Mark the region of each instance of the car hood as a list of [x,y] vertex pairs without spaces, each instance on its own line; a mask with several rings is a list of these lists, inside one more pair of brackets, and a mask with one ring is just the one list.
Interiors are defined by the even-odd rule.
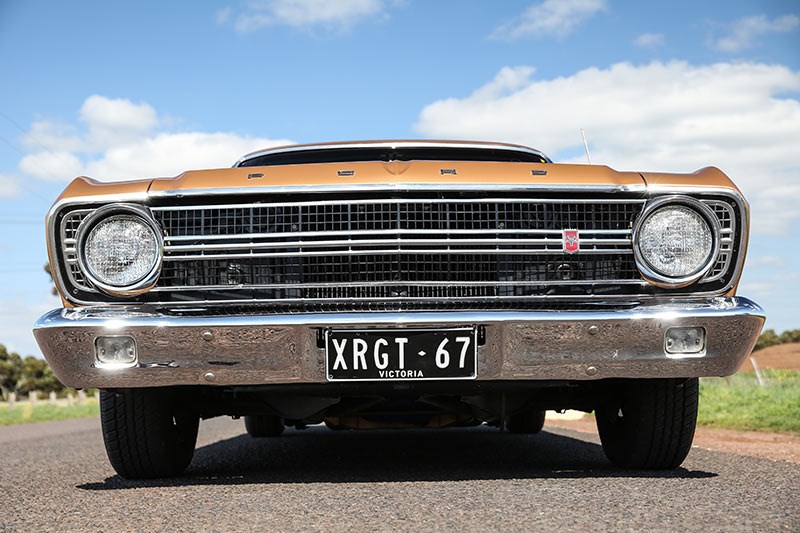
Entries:
[[149,189],[151,195],[186,192],[215,191],[255,187],[306,188],[335,186],[401,188],[410,185],[427,185],[434,188],[439,185],[537,186],[559,188],[586,188],[643,189],[645,182],[638,172],[618,172],[606,166],[592,165],[549,164],[494,162],[424,161],[403,162],[390,162],[331,163],[189,171],[174,178],[154,179]]

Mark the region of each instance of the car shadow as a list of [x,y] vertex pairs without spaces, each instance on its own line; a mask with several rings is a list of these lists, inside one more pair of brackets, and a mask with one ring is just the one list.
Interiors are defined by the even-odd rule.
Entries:
[[553,478],[709,478],[718,474],[681,468],[666,471],[624,470],[612,466],[605,457],[600,445],[571,436],[569,432],[548,429],[536,435],[507,434],[486,426],[433,431],[425,430],[331,431],[319,425],[303,431],[289,430],[277,438],[254,439],[245,434],[198,448],[189,469],[181,477],[152,480],[127,480],[117,476],[76,486],[84,490],[112,490],[145,487],[244,484],[413,482]]

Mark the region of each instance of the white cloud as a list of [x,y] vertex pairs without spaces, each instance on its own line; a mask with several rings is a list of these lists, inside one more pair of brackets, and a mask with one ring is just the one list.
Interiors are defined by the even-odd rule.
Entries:
[[[153,107],[145,103],[135,104],[127,100],[108,98],[94,94],[85,100],[79,112],[79,124],[73,125],[44,120],[36,121],[25,135],[26,145],[32,150],[19,161],[19,168],[26,175],[45,180],[66,181],[80,175],[87,175],[103,181],[168,176],[190,169],[228,167],[245,153],[259,149],[292,142],[284,139],[279,140],[260,138],[224,132],[202,132],[160,131],[159,126],[167,122],[161,118]],[[0,179],[0,192],[4,182]]]
[[563,37],[572,32],[580,23],[606,8],[606,0],[544,0],[543,2],[530,6],[514,20],[500,26],[493,31],[492,37],[503,39],[514,39],[528,37],[554,36]]
[[384,0],[262,0],[248,3],[244,11],[233,17],[230,9],[219,11],[216,16],[218,24],[226,24],[232,20],[235,30],[240,33],[248,33],[270,26],[282,25],[298,28],[308,29],[318,27],[334,30],[346,30],[365,19],[386,16],[386,6]]
[[0,174],[0,198],[8,198],[17,196],[20,192],[20,188],[18,183],[16,179],[12,176],[7,174]]
[[70,152],[60,151],[40,151],[23,156],[19,163],[19,169],[26,174],[41,179],[51,181],[60,181],[73,178],[83,173],[83,164],[80,158],[76,155]]
[[23,135],[23,144],[28,148],[33,150],[52,151],[56,152],[82,150],[85,146],[85,141],[82,139],[73,126],[49,120],[38,120],[32,124],[28,132]]
[[730,34],[710,41],[710,45],[714,49],[722,52],[735,53],[755,46],[757,37],[771,33],[784,33],[792,31],[800,26],[800,17],[793,15],[784,15],[770,20],[764,15],[757,15],[743,18],[736,21],[730,26]]
[[659,33],[643,33],[636,37],[634,41],[634,45],[641,47],[653,47],[662,46],[665,41],[664,35]]
[[531,67],[505,67],[495,78],[465,98],[451,98],[432,103],[422,110],[415,128],[423,135],[436,138],[466,138],[503,140],[536,146],[554,155],[569,158],[583,151],[579,131],[584,128],[589,138],[593,162],[607,164],[619,169],[689,172],[708,165],[720,166],[743,188],[753,206],[754,232],[769,233],[786,232],[792,221],[800,220],[800,182],[800,162],[797,157],[797,140],[800,136],[800,100],[785,95],[800,92],[800,73],[782,66],[751,63],[722,63],[700,67],[677,61],[636,66],[622,62],[605,69],[589,68],[566,77],[535,81]]
[[80,111],[80,119],[88,126],[88,138],[93,148],[104,148],[135,140],[150,133],[158,124],[158,117],[156,111],[149,105],[145,103],[135,104],[128,100],[122,99],[112,99],[97,95],[92,95],[86,99]]
[[112,147],[104,153],[102,158],[88,161],[85,167],[85,174],[109,181],[128,179],[135,177],[154,177],[175,175],[185,170],[228,167],[244,154],[263,148],[291,143],[291,141],[262,139],[229,133],[215,133],[190,132],[186,133],[165,133]]

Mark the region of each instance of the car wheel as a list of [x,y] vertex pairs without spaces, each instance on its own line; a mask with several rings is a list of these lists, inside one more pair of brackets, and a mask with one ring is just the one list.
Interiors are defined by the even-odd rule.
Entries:
[[679,467],[690,451],[695,429],[698,404],[698,378],[688,379],[655,379],[628,381],[615,391],[614,397],[596,409],[596,421],[603,449],[609,460],[616,466],[627,468],[650,469],[670,469]]
[[545,410],[525,410],[508,417],[506,425],[506,429],[511,433],[520,434],[535,434],[542,430],[545,420]]
[[113,468],[121,476],[129,479],[172,477],[182,473],[189,465],[193,457],[197,436],[199,421],[199,415],[177,412],[172,394],[169,389],[130,389],[119,392],[101,391],[100,398],[102,432],[108,457]]
[[284,426],[283,422],[278,416],[270,415],[254,415],[250,416],[245,416],[245,427],[249,435],[254,438],[271,437],[279,436],[284,430]]

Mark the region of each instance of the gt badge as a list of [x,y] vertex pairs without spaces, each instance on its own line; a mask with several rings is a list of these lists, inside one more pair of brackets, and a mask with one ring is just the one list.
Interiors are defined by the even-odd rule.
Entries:
[[562,242],[563,244],[563,251],[570,254],[578,252],[580,249],[579,231],[575,229],[564,229],[563,232]]

